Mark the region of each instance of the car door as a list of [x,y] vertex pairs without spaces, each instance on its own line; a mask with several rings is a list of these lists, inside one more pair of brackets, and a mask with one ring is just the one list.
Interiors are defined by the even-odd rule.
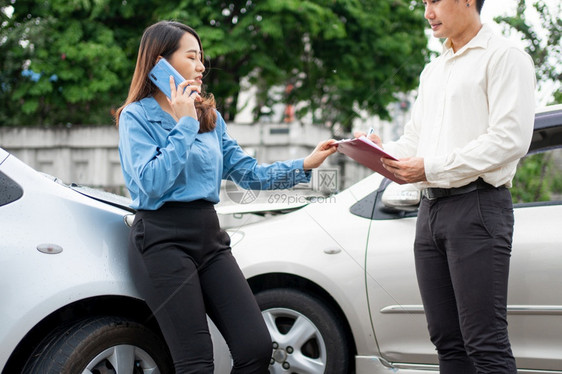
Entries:
[[[562,370],[562,241],[562,149],[550,149],[541,153],[530,156],[520,163],[512,191],[515,199],[525,201],[514,205],[515,225],[510,274],[508,301],[508,312],[509,332],[513,350],[519,368],[542,370]],[[520,175],[535,171],[531,178],[527,177],[532,183],[521,181]]]
[[[363,202],[366,206],[369,201],[374,201],[374,206],[363,208],[364,212],[370,214],[371,221],[366,256],[366,280],[372,324],[379,350],[384,359],[396,363],[434,364],[437,362],[434,346],[430,343],[423,308],[415,274],[413,248],[416,219],[416,212],[390,211],[383,206],[381,199],[383,190],[393,188],[401,192],[409,190],[409,186],[399,186],[393,182],[385,181],[378,190],[373,193],[370,199],[366,197]],[[358,204],[352,212],[360,213]]]
[[[515,225],[508,296],[508,314],[509,332],[518,367],[533,370],[562,370],[562,272],[560,268],[562,261],[562,176],[562,149],[549,149],[538,154],[530,156],[520,163],[512,190],[514,201],[523,198],[526,202],[514,204]],[[383,207],[381,200],[383,186],[376,194],[370,230],[366,260],[368,295],[373,327],[381,355],[390,362],[425,364],[437,363],[434,347],[429,341],[425,318],[416,280],[413,256],[413,244],[415,232],[415,212],[390,212]],[[538,170],[539,176],[529,176],[529,169]]]

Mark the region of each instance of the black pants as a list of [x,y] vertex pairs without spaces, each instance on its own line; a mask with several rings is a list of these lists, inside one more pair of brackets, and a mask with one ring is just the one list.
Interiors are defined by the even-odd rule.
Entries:
[[430,337],[438,352],[441,374],[487,373],[516,373],[516,366],[508,338],[506,313],[507,301],[507,288],[514,219],[510,191],[503,188],[478,190],[464,194],[431,200],[422,199],[417,222],[416,238],[414,247],[417,276],[426,315]]
[[218,328],[229,346],[233,360],[232,373],[267,373],[272,351],[272,341],[258,306],[248,284],[231,253],[229,236],[220,227],[213,205],[205,201],[197,201],[190,203],[168,203],[156,211],[138,211],[131,231],[130,245],[140,251],[150,280],[150,287],[143,290],[143,295],[159,323],[173,358],[176,374],[195,373],[213,373],[213,350],[206,315],[210,317]]

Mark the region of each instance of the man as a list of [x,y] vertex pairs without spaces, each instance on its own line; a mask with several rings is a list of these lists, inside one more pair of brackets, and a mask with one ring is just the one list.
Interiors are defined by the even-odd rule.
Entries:
[[[437,348],[441,374],[486,373],[516,373],[516,366],[508,338],[506,314],[507,286],[513,227],[513,211],[509,189],[519,158],[526,154],[533,129],[535,76],[532,59],[503,38],[494,35],[489,27],[480,23],[480,12],[485,0],[432,0],[425,2],[425,14],[435,37],[446,38],[442,55],[427,65],[421,75],[419,90],[411,120],[406,126],[404,134],[398,141],[384,145],[385,150],[398,157],[400,161],[384,160],[386,168],[405,181],[418,184],[424,190],[418,216],[414,250],[417,275],[431,340]],[[380,138],[372,134],[371,139],[380,144]]]

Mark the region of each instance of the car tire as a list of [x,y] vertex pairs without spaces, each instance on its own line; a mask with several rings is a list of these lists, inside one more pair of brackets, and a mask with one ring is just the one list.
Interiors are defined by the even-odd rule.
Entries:
[[154,370],[150,372],[166,374],[174,371],[167,347],[161,338],[145,326],[127,319],[116,317],[97,317],[83,320],[57,330],[40,344],[23,370],[23,374],[73,374],[85,372],[118,374],[125,373],[143,373],[147,370]]
[[312,374],[320,373],[329,374],[340,374],[349,372],[350,353],[346,335],[342,326],[336,315],[323,301],[296,290],[288,289],[272,289],[257,293],[255,296],[273,340],[273,352],[269,372],[273,374],[279,373]]

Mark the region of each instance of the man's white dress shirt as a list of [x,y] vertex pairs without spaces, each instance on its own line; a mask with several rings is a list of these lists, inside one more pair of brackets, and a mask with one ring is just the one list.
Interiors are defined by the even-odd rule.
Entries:
[[497,187],[504,185],[510,187],[519,159],[526,154],[531,140],[534,120],[535,102],[534,92],[536,83],[534,67],[531,57],[504,38],[494,35],[490,27],[484,24],[478,34],[455,54],[448,39],[445,43],[442,54],[426,66],[420,77],[420,85],[411,120],[405,126],[404,134],[398,141],[384,144],[385,150],[399,158],[418,156],[424,158],[427,182],[419,183],[420,188],[431,187],[441,187],[446,188],[463,186],[481,177],[488,183]]

